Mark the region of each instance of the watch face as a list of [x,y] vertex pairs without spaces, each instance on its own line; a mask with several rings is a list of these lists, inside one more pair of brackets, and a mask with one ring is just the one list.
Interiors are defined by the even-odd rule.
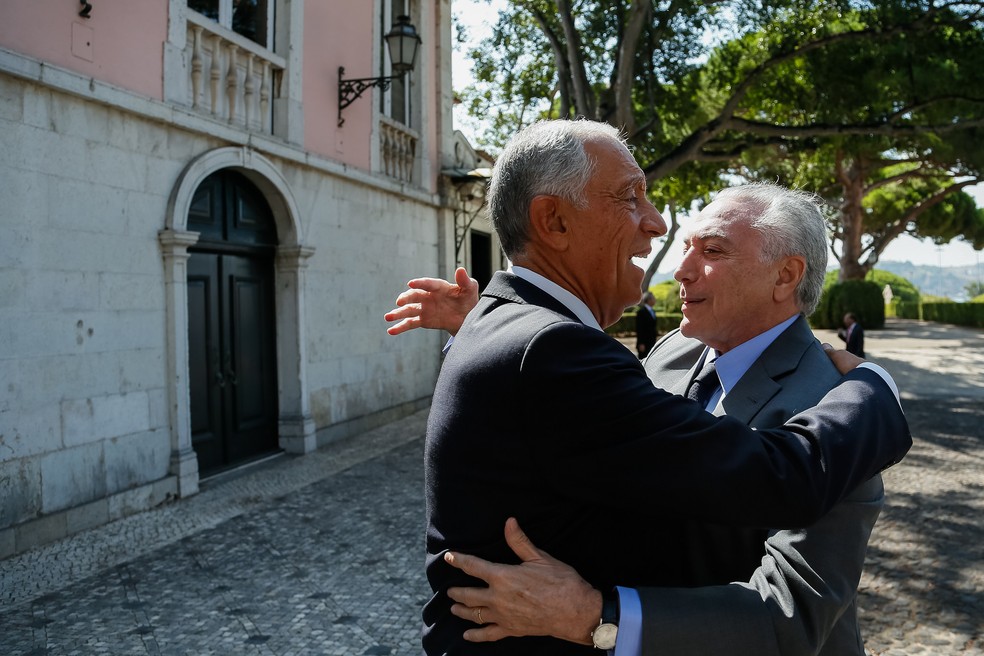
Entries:
[[616,624],[604,623],[598,626],[592,634],[592,639],[595,648],[609,650],[615,648],[618,628]]

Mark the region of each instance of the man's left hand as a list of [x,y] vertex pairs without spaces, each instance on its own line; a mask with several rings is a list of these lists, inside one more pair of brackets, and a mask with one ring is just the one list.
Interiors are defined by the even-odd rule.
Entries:
[[826,354],[831,360],[841,375],[846,375],[858,366],[867,361],[845,350],[837,350],[831,345],[823,342],[822,347]]
[[522,562],[519,566],[498,564],[474,556],[453,552],[445,553],[445,561],[468,574],[487,582],[488,588],[451,587],[447,594],[455,602],[450,611],[458,617],[481,624],[481,628],[466,630],[464,639],[473,642],[495,641],[505,637],[548,635],[580,644],[591,645],[591,632],[598,624],[602,609],[602,595],[568,566],[535,547],[513,518],[508,518],[505,527],[506,541]]

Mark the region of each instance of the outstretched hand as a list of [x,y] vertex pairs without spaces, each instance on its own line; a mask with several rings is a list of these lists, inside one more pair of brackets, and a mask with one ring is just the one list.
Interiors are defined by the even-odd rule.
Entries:
[[863,359],[845,350],[839,350],[827,343],[822,343],[821,346],[841,375],[845,375],[867,360]]
[[386,330],[391,335],[397,335],[418,328],[433,328],[445,330],[455,336],[469,311],[478,303],[479,290],[477,281],[469,277],[465,269],[460,267],[455,272],[455,284],[436,278],[417,278],[408,282],[409,289],[397,296],[396,307],[384,316],[385,321],[400,321]]
[[591,632],[597,625],[602,611],[602,595],[577,574],[575,570],[536,547],[521,529],[515,518],[508,518],[505,527],[506,542],[523,563],[519,565],[496,564],[478,557],[448,551],[444,557],[447,563],[487,583],[488,588],[451,587],[447,594],[455,603],[450,609],[455,616],[483,625],[479,628],[466,630],[464,639],[473,642],[495,641],[505,637],[548,635],[580,644],[591,645]]

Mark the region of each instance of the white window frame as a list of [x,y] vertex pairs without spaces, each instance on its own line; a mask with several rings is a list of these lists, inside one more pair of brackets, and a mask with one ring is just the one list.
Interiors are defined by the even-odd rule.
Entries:
[[[267,17],[266,26],[267,28],[265,37],[266,46],[260,46],[274,52],[274,36],[275,30],[274,21],[276,0],[267,0]],[[219,15],[217,23],[229,30],[232,31],[233,6],[233,0],[218,0],[219,4]],[[189,6],[188,11],[194,11]]]

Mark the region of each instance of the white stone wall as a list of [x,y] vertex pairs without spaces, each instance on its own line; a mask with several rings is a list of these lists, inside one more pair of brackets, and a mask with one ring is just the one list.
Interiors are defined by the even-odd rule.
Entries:
[[167,475],[169,451],[162,363],[164,355],[162,273],[156,234],[168,196],[149,180],[155,165],[144,153],[167,142],[164,133],[154,145],[151,134],[122,113],[0,75],[0,186],[0,362],[3,394],[0,401],[0,527],[63,510],[161,478]]
[[[159,103],[136,101],[137,110],[94,102],[0,72],[0,533],[15,525],[108,498],[111,502],[77,520],[77,528],[161,499],[170,489],[158,485],[154,492],[117,496],[168,478],[172,450],[168,392],[164,268],[158,234],[165,226],[169,196],[187,163],[214,148],[236,144],[216,136],[230,133],[203,119],[183,118],[183,127],[173,125]],[[439,275],[441,211],[435,197],[374,180],[366,174],[348,174],[325,162],[308,163],[303,153],[271,142],[270,147],[252,146],[279,167],[297,202],[302,245],[315,250],[307,265],[303,297],[305,322],[301,329],[306,357],[306,388],[319,437],[336,426],[367,421],[430,396],[439,366],[442,337],[434,332],[388,337],[382,317],[411,276]],[[11,549],[8,536],[0,535],[0,557]]]

